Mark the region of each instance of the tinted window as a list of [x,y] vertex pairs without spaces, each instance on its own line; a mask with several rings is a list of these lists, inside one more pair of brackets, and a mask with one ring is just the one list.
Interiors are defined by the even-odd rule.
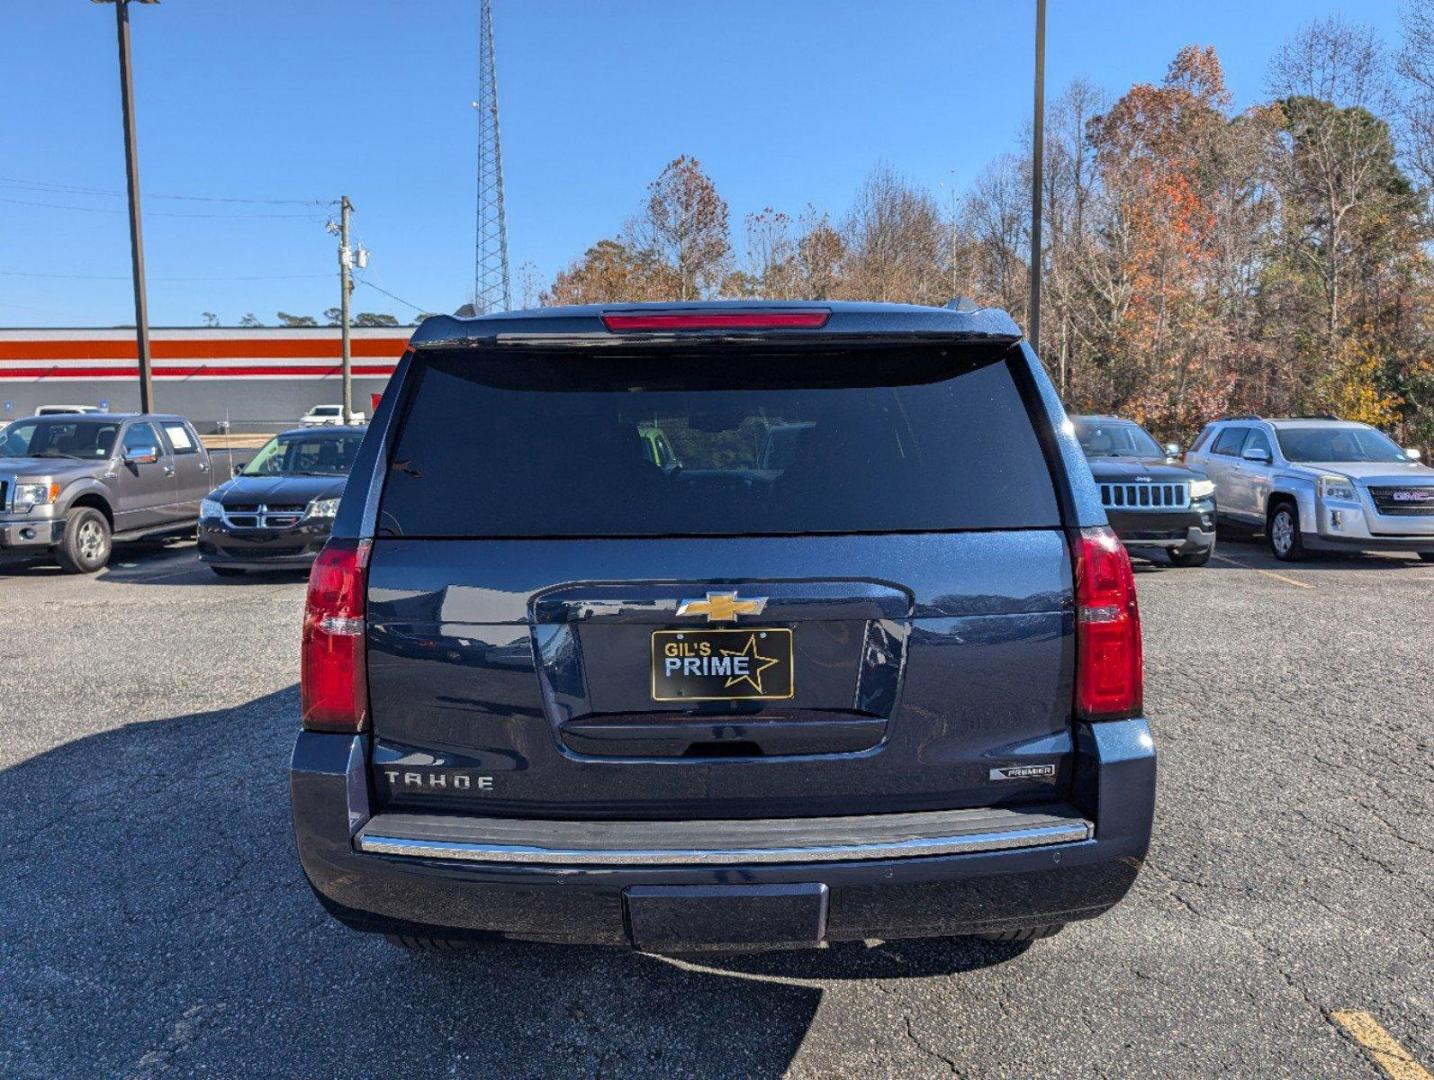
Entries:
[[[380,534],[445,537],[709,535],[1047,527],[1060,524],[1052,483],[1038,440],[1006,363],[994,353],[891,350],[813,354],[666,352],[629,356],[580,353],[511,357],[439,352],[414,364],[414,385],[388,471],[379,520]],[[648,447],[660,435],[675,455],[671,467],[660,468]]]
[[1400,447],[1381,433],[1371,428],[1329,426],[1319,427],[1277,429],[1277,437],[1285,457],[1292,462],[1341,462],[1406,463],[1409,459]]
[[1230,427],[1221,431],[1212,448],[1212,453],[1231,456],[1238,456],[1248,429],[1241,427]]
[[37,457],[72,457],[86,459],[104,459],[108,457],[116,437],[119,424],[111,422],[92,422],[57,417],[53,419],[18,421],[8,427],[0,444],[0,457],[32,456]]

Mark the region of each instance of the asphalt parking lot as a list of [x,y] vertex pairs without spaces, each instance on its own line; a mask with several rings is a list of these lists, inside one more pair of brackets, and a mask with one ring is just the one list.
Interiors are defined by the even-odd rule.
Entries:
[[285,767],[297,714],[296,665],[302,578],[219,580],[195,562],[193,545],[117,551],[115,564],[95,579],[66,578],[47,568],[0,569],[0,703],[0,1077],[11,1078],[204,1076],[1103,1077],[1427,1077],[1434,1060],[1434,704],[1430,692],[1434,566],[1399,556],[1278,565],[1251,543],[1225,543],[1206,569],[1140,568],[1149,712],[1162,755],[1160,800],[1152,856],[1132,895],[1112,913],[1027,948],[962,941],[913,942],[688,962],[608,951],[510,944],[461,955],[414,957],[333,924],[310,895],[291,849]]

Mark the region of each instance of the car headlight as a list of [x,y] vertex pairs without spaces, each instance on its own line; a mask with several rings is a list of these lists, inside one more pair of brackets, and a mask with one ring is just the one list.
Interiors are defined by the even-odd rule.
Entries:
[[308,516],[316,518],[332,518],[336,516],[340,501],[339,497],[316,499],[309,503]]
[[223,507],[222,503],[216,500],[206,498],[201,501],[200,508],[200,517],[203,519],[210,519],[221,518],[223,515]]
[[1192,482],[1190,488],[1190,496],[1192,500],[1211,497],[1215,494],[1215,487],[1214,482],[1208,479],[1199,479]]
[[58,482],[42,483],[32,483],[22,482],[14,485],[14,491],[11,505],[15,511],[25,512],[37,506],[51,505],[56,499],[62,487]]
[[1346,477],[1334,475],[1322,475],[1319,481],[1319,494],[1321,499],[1328,499],[1348,501],[1354,501],[1356,496],[1352,482]]

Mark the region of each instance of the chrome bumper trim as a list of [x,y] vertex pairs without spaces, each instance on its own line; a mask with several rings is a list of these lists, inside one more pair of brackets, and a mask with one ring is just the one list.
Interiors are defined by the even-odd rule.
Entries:
[[[361,830],[355,840],[358,850],[368,854],[492,864],[624,867],[801,864],[953,855],[1088,841],[1094,836],[1094,823],[1074,815],[984,810],[865,817],[738,822],[516,822],[509,819],[444,819],[421,815],[379,815]],[[715,839],[721,832],[748,842],[693,844],[705,831]],[[520,842],[518,834],[527,830],[535,834],[531,842]],[[668,833],[676,843],[661,843],[662,833]],[[496,835],[479,839],[479,834],[490,831]],[[565,836],[583,843],[562,843]]]

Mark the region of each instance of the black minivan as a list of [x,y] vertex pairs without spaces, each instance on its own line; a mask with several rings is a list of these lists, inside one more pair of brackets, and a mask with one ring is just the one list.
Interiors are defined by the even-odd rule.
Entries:
[[[1155,789],[1155,750],[1142,711],[1142,650],[1133,576],[1051,384],[1012,320],[1001,311],[880,304],[734,302],[541,309],[469,319],[431,318],[420,325],[364,438],[329,541],[311,573],[302,643],[302,725],[290,768],[295,831],[302,867],[323,905],[342,922],[413,948],[445,948],[498,936],[666,951],[817,946],[830,941],[964,934],[1023,941],[1106,911],[1128,891],[1148,851]],[[671,447],[670,461],[653,458],[655,432]]]

